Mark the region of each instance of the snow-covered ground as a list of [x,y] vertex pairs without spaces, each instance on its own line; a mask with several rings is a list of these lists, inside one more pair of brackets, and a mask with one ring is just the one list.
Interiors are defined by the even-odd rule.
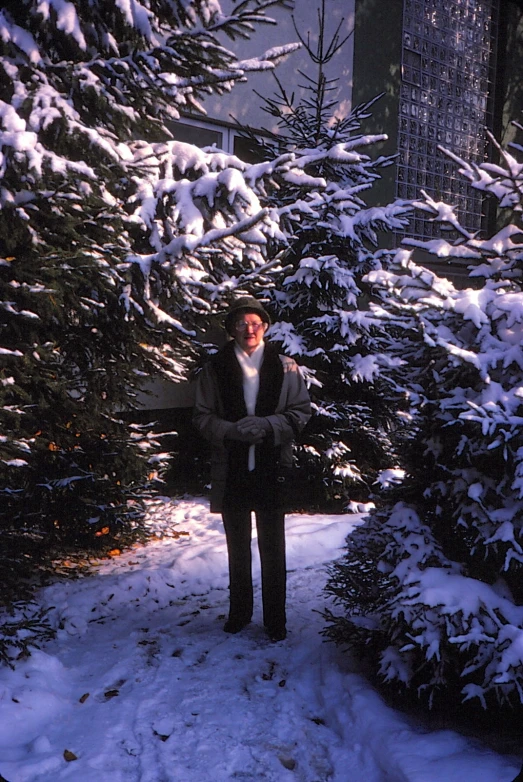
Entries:
[[321,638],[325,564],[338,556],[345,537],[359,520],[359,516],[288,515],[288,639],[273,645],[267,640],[260,622],[259,569],[255,555],[257,612],[253,624],[234,637],[221,631],[228,605],[226,551],[219,516],[209,514],[205,501],[159,501],[152,509],[151,524],[187,534],[162,538],[100,565],[96,575],[47,587],[40,595],[41,603],[52,607],[53,620],[61,626],[56,639],[13,670],[0,669],[0,775],[9,782],[72,780],[80,782],[221,782],[232,780],[291,782],[511,782],[519,771],[519,758],[500,755],[480,743],[450,731],[429,731],[387,706],[347,656]]

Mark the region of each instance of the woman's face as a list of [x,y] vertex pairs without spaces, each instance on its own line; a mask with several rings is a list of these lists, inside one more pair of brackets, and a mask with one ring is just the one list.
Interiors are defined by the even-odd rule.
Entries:
[[250,356],[261,343],[268,326],[260,317],[257,313],[248,313],[239,314],[234,326],[234,339],[243,351]]

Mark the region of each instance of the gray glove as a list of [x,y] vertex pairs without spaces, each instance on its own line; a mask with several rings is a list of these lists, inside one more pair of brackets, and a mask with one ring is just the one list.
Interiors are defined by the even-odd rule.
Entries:
[[263,441],[266,433],[265,425],[261,426],[258,422],[264,422],[266,419],[254,416],[247,416],[237,422],[231,426],[226,435],[228,439],[234,440],[251,444],[258,444]]
[[240,432],[251,432],[249,433],[261,432],[264,436],[272,431],[272,428],[268,418],[252,415],[244,418],[237,422],[237,427]]

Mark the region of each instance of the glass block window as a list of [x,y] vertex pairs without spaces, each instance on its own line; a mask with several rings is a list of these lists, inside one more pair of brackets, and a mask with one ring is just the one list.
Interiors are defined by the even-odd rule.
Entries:
[[[492,128],[492,109],[499,0],[404,0],[401,85],[400,89],[399,144],[396,192],[398,198],[416,198],[423,188],[433,197],[455,205],[463,225],[472,230],[480,230],[482,223],[482,196],[457,177],[457,166],[440,152],[439,145],[467,160],[479,162],[485,160],[487,145],[486,128]],[[409,235],[424,239],[439,235],[439,227],[418,216],[409,227]]]

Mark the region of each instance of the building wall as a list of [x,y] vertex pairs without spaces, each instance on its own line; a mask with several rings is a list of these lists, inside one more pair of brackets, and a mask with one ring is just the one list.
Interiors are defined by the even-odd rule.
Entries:
[[[271,48],[299,41],[294,22],[301,37],[315,43],[318,37],[318,12],[322,0],[294,0],[294,10],[277,7],[268,11],[268,15],[275,19],[278,24],[258,26],[250,40],[224,41],[242,60],[258,55]],[[262,102],[256,93],[267,96],[274,95],[276,85],[271,72],[249,74],[247,83],[237,84],[230,94],[206,100],[204,105],[209,118],[225,122],[237,121],[258,128],[266,127],[270,130],[276,130],[275,121],[261,109]],[[326,72],[328,77],[339,78],[339,113],[344,116],[351,110],[353,39],[352,35],[344,46],[333,58]],[[295,92],[297,99],[303,92],[304,77],[298,71],[313,77],[315,68],[303,49],[290,55],[275,71],[278,78],[289,92]],[[325,0],[327,40],[341,24],[340,35],[343,39],[352,32],[354,24],[354,0]],[[230,0],[221,0],[221,5],[225,13],[235,5]]]
[[[377,0],[359,0],[356,7],[355,100],[367,99],[380,90],[386,94],[377,104],[372,123],[391,135],[386,151],[390,153],[398,152],[397,166],[392,169],[384,190],[384,196],[414,199],[422,187],[441,199],[459,201],[465,224],[478,229],[481,223],[481,208],[471,194],[462,193],[453,166],[437,148],[444,147],[458,155],[476,161],[484,160],[486,145],[485,128],[493,125],[492,115],[498,34],[498,0],[395,0],[386,6]],[[411,226],[411,233],[423,237],[431,236],[431,225]],[[371,78],[366,77],[365,59],[368,50],[380,52],[372,61]]]
[[[394,155],[397,150],[399,111],[399,99],[401,80],[401,61],[403,0],[391,0],[385,3],[380,0],[357,0],[355,10],[353,104],[358,105],[378,98],[372,109],[372,115],[363,125],[364,132],[374,134],[387,133],[388,141],[376,147],[380,154]],[[392,166],[382,172],[382,179],[372,187],[372,197],[376,204],[385,205],[394,199],[396,168]]]
[[[509,125],[510,119],[519,118],[523,104],[523,0],[392,0],[386,4],[376,0],[357,0],[355,10],[354,80],[353,97],[355,105],[383,92],[363,130],[369,133],[386,132],[390,140],[379,149],[386,154],[398,153],[397,160],[370,195],[374,203],[385,204],[396,198],[416,198],[422,189],[434,197],[456,206],[462,222],[471,230],[492,230],[497,218],[492,205],[458,176],[457,165],[441,152],[442,147],[469,161],[482,162],[487,156],[495,159],[496,151],[488,141],[487,128],[503,143],[514,137],[515,129]],[[467,275],[466,266],[453,259],[444,263],[416,250],[415,259],[461,284]],[[409,226],[407,234],[424,240],[440,236],[440,227],[417,215]],[[401,236],[382,235],[381,246],[390,246],[401,241]]]
[[[209,96],[203,103],[206,115],[184,115],[179,122],[170,126],[177,139],[203,146],[213,145],[248,159],[248,153],[242,145],[237,132],[237,123],[261,130],[277,131],[277,121],[263,110],[263,97],[272,98],[278,91],[275,75],[289,95],[293,95],[297,103],[306,93],[307,77],[315,79],[316,67],[302,46],[279,63],[275,69],[247,74],[246,82],[236,83],[231,92],[218,96]],[[337,114],[342,118],[350,112],[352,96],[354,8],[355,0],[294,0],[293,7],[276,7],[268,10],[268,16],[274,19],[276,24],[256,26],[250,39],[231,41],[224,37],[224,45],[235,52],[241,60],[262,55],[268,50],[291,43],[300,43],[300,38],[311,43],[314,48],[318,40],[318,14],[323,2],[326,14],[326,41],[338,32],[340,40],[347,39],[325,69],[327,77],[336,79]],[[233,0],[220,0],[225,13],[233,7]]]
[[517,121],[523,125],[523,0],[505,0],[501,5],[500,36],[503,45],[500,46],[500,73],[499,94],[497,104],[497,113],[500,121],[495,128],[496,134],[503,146],[516,139],[517,130],[512,122]]

